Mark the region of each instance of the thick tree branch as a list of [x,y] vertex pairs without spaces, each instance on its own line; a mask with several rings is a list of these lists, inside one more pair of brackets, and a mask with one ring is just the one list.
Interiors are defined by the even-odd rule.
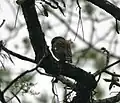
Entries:
[[106,0],[86,0],[97,6],[101,8],[110,14],[115,18],[119,20],[120,22],[120,8],[119,8],[113,4]]
[[36,62],[40,62],[39,61],[46,52],[45,49],[46,51],[46,45],[47,47],[46,42],[44,37],[44,33],[42,31],[41,25],[40,25],[37,14],[35,8],[35,0],[25,0],[27,1],[23,0],[26,1],[21,5],[25,20],[26,20],[27,26],[29,33],[29,37],[31,41],[31,43],[33,47],[35,54],[35,58]]

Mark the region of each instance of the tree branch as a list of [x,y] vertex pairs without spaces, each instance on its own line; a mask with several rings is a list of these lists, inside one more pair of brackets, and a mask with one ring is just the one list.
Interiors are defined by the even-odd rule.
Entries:
[[95,72],[93,75],[96,76],[103,72],[109,68],[119,63],[120,63],[120,60],[117,61],[107,66],[106,67]]
[[1,45],[1,49],[7,53],[12,55],[22,60],[28,61],[34,63],[36,63],[35,60],[32,59],[21,55],[12,51],[8,49],[2,45],[0,44]]
[[44,55],[39,62],[36,67],[30,70],[26,70],[26,71],[22,73],[18,76],[11,82],[9,83],[7,87],[3,90],[3,93],[5,93],[16,81],[25,75],[34,71],[37,70],[37,69],[42,62],[44,58]]
[[119,8],[113,4],[106,0],[88,0],[86,1],[90,2],[95,5],[101,8],[110,14],[115,18],[119,20],[120,22],[120,8]]
[[3,103],[7,103],[4,98],[4,94],[0,89],[0,101]]

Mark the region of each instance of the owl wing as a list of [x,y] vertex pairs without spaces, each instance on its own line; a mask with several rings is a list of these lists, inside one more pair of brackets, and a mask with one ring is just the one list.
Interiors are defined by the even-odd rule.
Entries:
[[71,46],[69,42],[67,40],[66,43],[67,41],[66,46],[66,51],[65,52],[66,56],[66,60],[68,63],[72,63],[72,57]]

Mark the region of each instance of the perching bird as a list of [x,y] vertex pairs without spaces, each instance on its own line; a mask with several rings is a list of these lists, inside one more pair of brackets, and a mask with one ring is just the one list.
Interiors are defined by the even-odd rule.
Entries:
[[70,44],[71,46],[70,40],[66,40],[62,37],[58,36],[58,37],[53,38],[51,42],[52,45],[52,49],[51,49],[54,55],[61,63],[65,62],[70,63],[72,63],[72,55],[71,48]]

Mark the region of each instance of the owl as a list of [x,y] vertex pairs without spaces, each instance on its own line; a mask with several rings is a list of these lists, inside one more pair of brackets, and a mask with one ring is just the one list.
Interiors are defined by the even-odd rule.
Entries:
[[62,62],[71,63],[72,63],[72,58],[71,45],[70,40],[66,40],[62,37],[58,36],[58,37],[53,38],[51,42],[52,48],[51,49],[54,55],[59,61],[60,62],[64,63]]

